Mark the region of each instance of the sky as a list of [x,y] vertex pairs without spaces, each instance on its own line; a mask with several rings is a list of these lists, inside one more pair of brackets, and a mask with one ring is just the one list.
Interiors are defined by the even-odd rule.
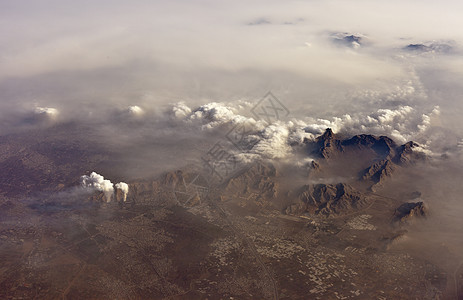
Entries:
[[[213,97],[220,101],[241,97],[259,98],[268,88],[288,95],[288,102],[302,98],[310,89],[314,96],[327,96],[321,85],[334,85],[342,93],[355,87],[375,86],[379,89],[388,89],[385,83],[403,84],[419,71],[415,68],[443,64],[461,77],[463,59],[453,57],[451,62],[441,58],[428,57],[426,62],[409,59],[405,62],[399,49],[409,44],[435,41],[459,43],[463,37],[461,12],[463,4],[458,1],[336,1],[174,1],[83,1],[77,5],[70,1],[0,1],[0,82],[4,91],[8,82],[10,87],[3,97],[14,98],[19,92],[24,102],[45,102],[70,91],[85,97],[105,97],[104,101],[168,102],[176,99],[197,101]],[[337,33],[358,34],[364,36],[365,46],[358,49],[337,47],[332,42],[332,36]],[[22,87],[11,90],[11,82],[16,83]],[[56,79],[61,87],[49,87]],[[82,91],[87,84],[92,91]]]
[[[430,116],[433,126],[452,130],[452,142],[455,146],[462,134],[460,116],[463,111],[460,96],[463,89],[463,63],[461,45],[463,38],[463,4],[459,1],[343,1],[276,1],[212,1],[204,0],[182,1],[85,1],[81,2],[40,0],[36,1],[0,1],[0,121],[4,132],[17,125],[16,120],[54,108],[60,121],[71,120],[105,119],[136,106],[155,115],[148,115],[156,119],[182,101],[193,110],[208,103],[226,104],[240,114],[251,116],[250,111],[237,110],[241,102],[255,103],[270,90],[289,108],[294,119],[328,120],[332,123],[347,114],[357,120],[380,114],[382,110],[402,111],[406,106],[411,108],[417,121],[402,127],[396,135],[426,141],[418,127],[424,115]],[[353,134],[370,129],[352,126],[348,131]],[[392,130],[372,130],[378,134],[391,134]],[[417,49],[405,48],[417,44],[424,47]],[[339,130],[350,127],[338,124]],[[349,36],[355,37],[356,41],[348,40]]]

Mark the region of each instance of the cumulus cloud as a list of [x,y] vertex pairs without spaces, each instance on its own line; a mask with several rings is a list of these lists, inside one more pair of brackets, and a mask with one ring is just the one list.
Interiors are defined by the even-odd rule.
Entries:
[[34,112],[36,113],[34,114],[45,116],[52,118],[54,118],[58,115],[59,111],[55,108],[49,107],[36,107]]
[[439,116],[439,108],[435,107],[431,112],[427,113],[421,114],[415,109],[409,106],[400,106],[395,109],[378,109],[377,111],[365,116],[358,114],[346,114],[340,117],[334,117],[331,119],[320,119],[316,120],[312,123],[307,124],[305,131],[314,135],[322,133],[328,127],[332,128],[334,131],[346,134],[368,133],[380,135],[386,135],[390,136],[400,143],[404,143],[410,140],[421,140],[424,138],[420,134],[424,133],[431,125],[431,118]]
[[136,105],[132,105],[134,106],[129,106],[127,110],[128,113],[133,116],[140,116],[144,115],[145,112],[144,111],[142,108]]
[[274,124],[271,124],[261,131],[259,135],[261,139],[258,143],[256,143],[252,149],[252,152],[258,154],[267,158],[274,159],[284,158],[288,156],[291,150],[291,149],[288,143],[289,131],[289,125],[278,122]]
[[[118,182],[120,183],[115,184],[116,189],[121,191],[122,195],[122,202],[126,202],[127,198],[127,195],[129,191],[129,187],[127,183],[122,182]],[[119,200],[118,198],[117,200]]]
[[180,102],[173,105],[172,110],[174,117],[179,118],[179,119],[187,117],[191,113],[191,109],[184,103],[186,102]]
[[3,129],[10,127],[13,131],[23,129],[27,130],[32,127],[37,128],[46,128],[59,122],[61,118],[60,117],[60,112],[57,108],[33,105],[31,109],[28,103],[25,108],[21,111],[4,116],[6,120],[10,119],[10,120]]
[[315,118],[310,116],[299,119],[294,118],[287,121],[282,120],[271,124],[255,120],[251,117],[246,117],[238,113],[241,104],[234,105],[230,103],[226,104],[214,102],[199,107],[195,109],[191,109],[183,103],[174,105],[175,108],[180,107],[182,113],[177,114],[177,119],[182,125],[201,130],[206,130],[224,128],[225,132],[234,126],[242,126],[244,135],[241,140],[238,151],[234,146],[230,149],[240,161],[247,163],[259,159],[284,160],[292,161],[296,165],[307,165],[306,158],[296,158],[294,145],[300,145],[306,140],[313,141],[328,128],[347,137],[361,133],[391,136],[398,144],[413,140],[425,145],[415,150],[431,155],[431,150],[426,146],[427,140],[426,132],[432,125],[433,121],[439,117],[440,108],[436,106],[431,111],[425,112],[407,105],[399,106],[395,108],[381,108],[367,114],[362,112],[346,114],[329,118]]
[[111,181],[106,179],[101,175],[97,174],[96,172],[92,172],[89,176],[85,175],[81,176],[81,186],[86,189],[96,191],[103,192],[105,196],[106,202],[110,202],[113,194],[114,192],[114,186],[111,182]]
[[234,109],[221,103],[214,102],[203,105],[196,109],[188,116],[188,120],[193,122],[196,121],[200,121],[202,129],[211,129],[227,123],[235,124],[247,122],[251,121],[250,119],[235,113]]

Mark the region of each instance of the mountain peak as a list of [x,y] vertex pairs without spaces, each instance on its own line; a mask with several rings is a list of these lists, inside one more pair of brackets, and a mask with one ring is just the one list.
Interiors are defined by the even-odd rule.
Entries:
[[371,199],[365,196],[348,184],[342,183],[336,184],[311,184],[303,186],[299,192],[299,201],[287,207],[285,213],[290,215],[308,213],[312,215],[322,215],[328,217],[332,215],[338,215],[347,214],[365,207],[371,203]]
[[332,139],[334,136],[334,134],[331,128],[327,128],[324,133],[320,138],[323,139]]
[[330,157],[340,151],[342,151],[341,145],[340,144],[340,140],[337,140],[331,128],[327,128],[324,133],[324,134],[318,137],[316,141],[317,141],[318,149],[318,153],[321,157],[326,158]]

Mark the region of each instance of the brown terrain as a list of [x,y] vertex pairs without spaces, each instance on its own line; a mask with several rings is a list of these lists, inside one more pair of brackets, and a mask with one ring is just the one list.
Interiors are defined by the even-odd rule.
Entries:
[[[364,135],[343,139],[328,129],[316,142],[306,141],[303,151],[317,157],[304,183],[288,182],[287,170],[269,162],[258,162],[218,185],[209,185],[208,175],[190,167],[166,172],[155,178],[130,179],[127,201],[104,202],[102,193],[89,193],[79,188],[79,177],[96,169],[107,169],[105,176],[118,178],[107,165],[109,153],[105,150],[87,146],[85,142],[69,142],[66,135],[5,136],[0,139],[0,299],[298,299],[450,299],[462,297],[463,269],[461,265],[452,273],[424,257],[394,246],[406,239],[410,222],[425,222],[428,208],[422,201],[408,202],[403,199],[386,197],[381,192],[382,184],[397,172],[414,163],[426,161],[422,153],[414,152],[415,143],[396,145],[390,138]],[[321,182],[334,174],[348,180],[340,182]]]

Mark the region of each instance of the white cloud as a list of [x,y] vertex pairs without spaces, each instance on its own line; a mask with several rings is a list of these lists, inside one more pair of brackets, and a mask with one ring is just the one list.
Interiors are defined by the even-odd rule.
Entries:
[[58,115],[59,111],[55,108],[45,107],[36,107],[35,112],[37,114],[43,114],[47,115],[54,116]]
[[235,113],[235,109],[229,106],[227,106],[221,103],[214,102],[203,105],[196,109],[186,118],[190,121],[200,121],[202,129],[211,129],[216,127],[227,123],[236,124],[240,123],[251,122],[255,123],[250,119]]
[[145,113],[143,109],[140,107],[136,105],[132,105],[134,106],[129,106],[127,110],[129,113],[130,114],[136,116],[141,116]]
[[253,153],[259,154],[260,156],[265,158],[276,159],[285,158],[289,155],[291,151],[291,147],[288,143],[290,130],[289,132],[288,124],[279,122],[270,125],[261,131],[259,135],[261,139],[257,144],[255,144],[251,151]]
[[[293,157],[293,145],[302,144],[305,139],[313,140],[324,132],[329,127],[335,132],[348,136],[365,133],[365,134],[386,135],[401,143],[413,140],[421,142],[420,138],[432,124],[432,118],[439,115],[439,108],[435,107],[430,113],[421,113],[416,109],[406,105],[395,108],[379,109],[367,115],[361,113],[351,114],[325,119],[318,118],[293,119],[289,121],[279,121],[269,125],[235,113],[238,109],[232,104],[225,104],[214,102],[196,108],[188,115],[184,113],[179,114],[179,121],[190,128],[207,129],[218,128],[223,125],[247,124],[247,137],[242,140],[248,143],[250,147],[244,147],[245,151],[237,151],[237,157],[245,163],[257,159],[285,159]],[[181,111],[187,112],[191,111],[185,104],[181,104]],[[225,129],[232,128],[226,125]],[[428,150],[419,148],[424,152]],[[301,162],[294,161],[299,165]]]
[[191,113],[191,109],[184,103],[186,102],[180,102],[175,104],[174,104],[172,108],[172,111],[175,117],[181,119],[186,117]]
[[122,182],[118,182],[120,183],[115,184],[116,189],[119,189],[122,193],[123,194],[122,201],[125,202],[126,202],[127,198],[127,195],[129,191],[129,187],[127,183]]
[[58,117],[59,113],[59,110],[55,108],[49,107],[36,107],[34,111],[34,113],[40,118],[38,119],[54,120]]
[[107,202],[110,202],[111,200],[112,195],[114,191],[114,187],[110,180],[105,179],[102,175],[97,174],[96,172],[92,172],[89,176],[85,175],[81,176],[81,186],[86,189],[99,191],[104,193]]

